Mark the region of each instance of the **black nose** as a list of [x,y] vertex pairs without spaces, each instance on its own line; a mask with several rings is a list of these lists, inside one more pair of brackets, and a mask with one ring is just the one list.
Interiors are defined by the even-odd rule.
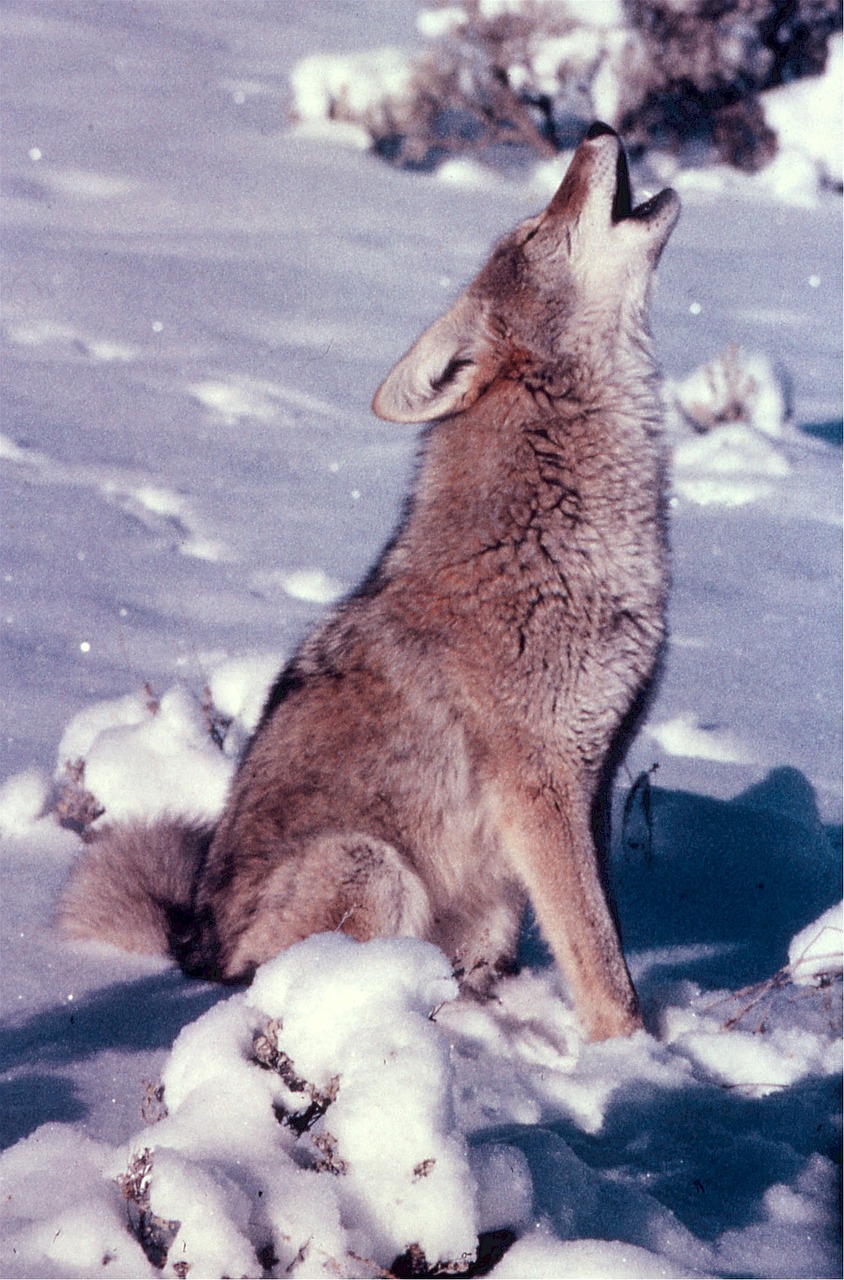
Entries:
[[585,136],[588,141],[604,135],[608,135],[617,136],[616,131],[606,124],[597,120],[589,128]]

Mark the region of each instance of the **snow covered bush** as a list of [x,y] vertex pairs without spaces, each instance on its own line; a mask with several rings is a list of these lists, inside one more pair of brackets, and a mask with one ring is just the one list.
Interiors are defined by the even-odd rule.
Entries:
[[[444,0],[437,8],[423,7],[417,25],[428,46],[415,57],[390,48],[349,58],[313,55],[299,63],[292,76],[296,117],[301,121],[330,120],[355,127],[381,155],[408,167],[431,167],[459,151],[487,152],[502,145],[526,147],[550,154],[574,145],[592,119],[601,118],[621,131],[633,147],[681,151],[688,159],[716,158],[751,173],[767,164],[777,152],[781,109],[766,111],[761,94],[809,75],[818,79],[826,68],[830,38],[841,26],[839,0],[534,0]],[[835,75],[825,78],[825,101],[834,118],[839,89]],[[840,173],[832,162],[823,176],[840,183]]]
[[414,74],[411,59],[399,49],[383,48],[349,58],[339,55],[309,54],[297,64],[291,75],[296,117],[299,122],[311,123],[329,120],[335,124],[348,126],[352,136],[359,136],[364,147],[370,141],[379,149],[386,149],[386,138],[402,136],[409,128],[414,109]]
[[281,663],[276,653],[226,661],[214,667],[200,697],[193,696],[185,686],[177,685],[159,697],[147,683],[137,693],[95,704],[79,712],[67,726],[59,744],[53,807],[60,824],[88,838],[99,819],[110,822],[177,812],[203,819],[215,819],[221,810],[238,755],[259,718],[268,685]]
[[[641,33],[651,78],[645,94],[624,123],[632,141],[677,149],[693,143],[740,169],[755,171],[772,159],[778,147],[777,134],[768,121],[759,94],[766,90],[808,76],[818,76],[826,68],[829,38],[841,25],[841,10],[837,0],[797,0],[796,4],[775,0],[631,0],[629,9],[635,29]],[[831,104],[837,92],[830,84]]]
[[763,352],[746,352],[733,343],[721,353],[680,380],[665,382],[669,429],[674,441],[673,462],[675,491],[699,505],[741,506],[772,493],[772,486],[789,476],[792,468],[782,444],[796,434],[790,426],[790,412],[786,379]]
[[668,385],[668,395],[685,422],[695,433],[704,434],[728,424],[743,424],[770,437],[781,436],[789,413],[784,379],[764,353],[746,352],[733,343],[711,361],[696,369],[681,381]]

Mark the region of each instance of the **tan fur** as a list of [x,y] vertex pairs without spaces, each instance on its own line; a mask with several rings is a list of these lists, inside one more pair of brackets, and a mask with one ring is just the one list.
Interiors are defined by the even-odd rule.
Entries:
[[[625,739],[651,683],[664,638],[668,576],[660,413],[646,320],[651,275],[680,209],[670,190],[631,212],[626,160],[615,133],[596,125],[579,148],[550,207],[504,239],[474,282],[398,364],[374,397],[375,413],[397,422],[431,422],[408,515],[366,582],[304,644],[276,683],[190,894],[174,892],[169,901],[191,924],[170,929],[170,946],[187,970],[238,980],[289,944],[315,931],[340,928],[359,938],[395,933],[426,937],[440,944],[478,987],[513,960],[524,902],[528,894],[591,1037],[625,1034],[642,1025],[604,882],[602,804]],[[102,879],[113,902],[123,876],[120,832],[114,832],[106,861],[91,848],[63,910],[75,933],[93,932],[110,912],[94,906]],[[160,835],[150,835],[150,881],[175,855]]]
[[57,921],[65,936],[82,939],[93,938],[129,951],[154,954],[168,951],[170,944],[170,928],[162,906],[189,902],[211,833],[206,828],[176,821],[161,821],[151,824],[138,821],[100,829],[80,857],[58,908]]

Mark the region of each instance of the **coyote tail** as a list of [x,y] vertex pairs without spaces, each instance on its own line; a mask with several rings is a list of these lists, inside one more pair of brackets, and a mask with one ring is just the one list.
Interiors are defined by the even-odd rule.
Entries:
[[132,952],[171,954],[185,966],[196,946],[195,938],[200,928],[192,907],[196,882],[214,832],[211,827],[180,819],[166,818],[153,822],[137,821],[103,828],[81,852],[57,912],[58,929],[68,938],[101,941]]

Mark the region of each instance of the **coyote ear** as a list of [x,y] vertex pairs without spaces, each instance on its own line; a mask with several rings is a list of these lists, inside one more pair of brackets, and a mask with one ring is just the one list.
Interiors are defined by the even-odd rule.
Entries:
[[429,327],[390,373],[375,395],[372,406],[376,415],[385,420],[402,423],[426,422],[461,412],[474,402],[495,376],[497,365],[486,329],[484,304],[463,293],[446,314]]

